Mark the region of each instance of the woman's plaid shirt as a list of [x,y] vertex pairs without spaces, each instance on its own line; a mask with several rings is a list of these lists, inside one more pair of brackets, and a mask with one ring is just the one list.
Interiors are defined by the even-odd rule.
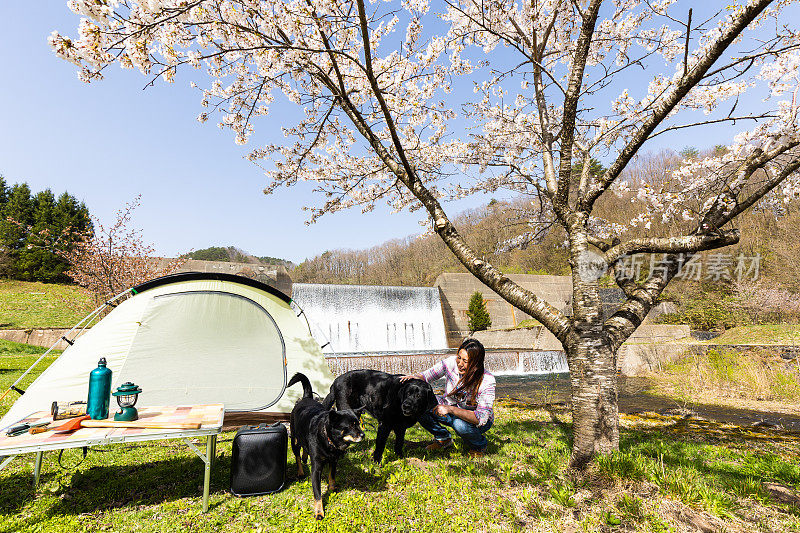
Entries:
[[437,397],[439,404],[454,405],[461,408],[475,411],[479,427],[486,424],[494,419],[493,405],[495,398],[496,379],[489,371],[485,371],[476,398],[477,405],[467,405],[465,394],[458,399],[447,395],[456,389],[461,376],[458,371],[455,355],[441,361],[432,367],[422,372],[423,379],[429,383],[442,377],[446,378],[445,394]]

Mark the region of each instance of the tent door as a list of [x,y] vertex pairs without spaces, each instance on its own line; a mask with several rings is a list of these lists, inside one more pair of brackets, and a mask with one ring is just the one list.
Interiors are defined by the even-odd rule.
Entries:
[[227,410],[258,410],[268,408],[280,399],[286,387],[285,342],[275,320],[262,305],[241,295],[218,291],[187,291],[156,296],[149,303],[143,314],[127,358],[119,374],[114,376],[114,387],[129,380],[142,387],[140,405],[170,405],[224,403]]

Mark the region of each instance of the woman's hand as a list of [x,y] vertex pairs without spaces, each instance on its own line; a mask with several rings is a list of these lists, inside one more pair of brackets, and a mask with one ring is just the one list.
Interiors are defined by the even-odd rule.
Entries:
[[411,379],[419,379],[423,380],[423,379],[422,375],[417,373],[418,374],[404,375],[399,377],[399,381],[403,382],[407,381]]
[[440,416],[445,416],[452,413],[452,406],[448,405],[441,404],[434,407],[433,412],[435,415]]

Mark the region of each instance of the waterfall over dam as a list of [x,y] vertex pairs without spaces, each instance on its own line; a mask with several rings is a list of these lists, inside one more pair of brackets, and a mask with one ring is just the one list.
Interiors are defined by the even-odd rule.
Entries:
[[[420,372],[431,367],[439,361],[454,354],[455,350],[421,353],[392,353],[376,354],[370,353],[346,355],[333,355],[325,358],[334,375],[340,375],[351,370],[360,369],[371,369],[396,374],[408,374]],[[544,351],[486,350],[485,368],[496,375],[534,375],[563,374],[569,372],[564,352],[552,350]]]
[[437,287],[403,287],[317,284],[295,283],[292,288],[292,298],[303,311],[310,324],[312,334],[322,347],[325,354],[371,353],[378,352],[423,352],[444,351],[448,349],[439,291]]

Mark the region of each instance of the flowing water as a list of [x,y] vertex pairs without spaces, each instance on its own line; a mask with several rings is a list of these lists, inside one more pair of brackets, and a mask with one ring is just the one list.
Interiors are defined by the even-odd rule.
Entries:
[[[439,288],[341,285],[295,283],[293,287],[293,299],[303,311],[311,327],[312,334],[322,347],[332,371],[336,375],[355,369],[373,369],[395,374],[415,373],[429,368],[442,359],[454,354],[455,350],[448,348],[439,292]],[[563,351],[487,350],[485,367],[497,375],[546,375],[568,372]]]
[[[432,366],[441,359],[454,355],[455,349],[428,352],[400,353],[396,352],[351,354],[343,355],[327,355],[327,361],[334,375],[339,375],[348,371],[358,369],[373,369],[395,374],[407,374],[420,372]],[[560,351],[529,351],[487,350],[485,362],[485,367],[496,376],[517,375],[524,376],[539,375],[562,374],[568,371],[564,353]]]
[[311,326],[312,334],[322,347],[325,354],[355,354],[389,352],[430,351],[448,350],[439,292],[438,288],[342,285],[294,283],[293,288],[293,299],[304,312]]

